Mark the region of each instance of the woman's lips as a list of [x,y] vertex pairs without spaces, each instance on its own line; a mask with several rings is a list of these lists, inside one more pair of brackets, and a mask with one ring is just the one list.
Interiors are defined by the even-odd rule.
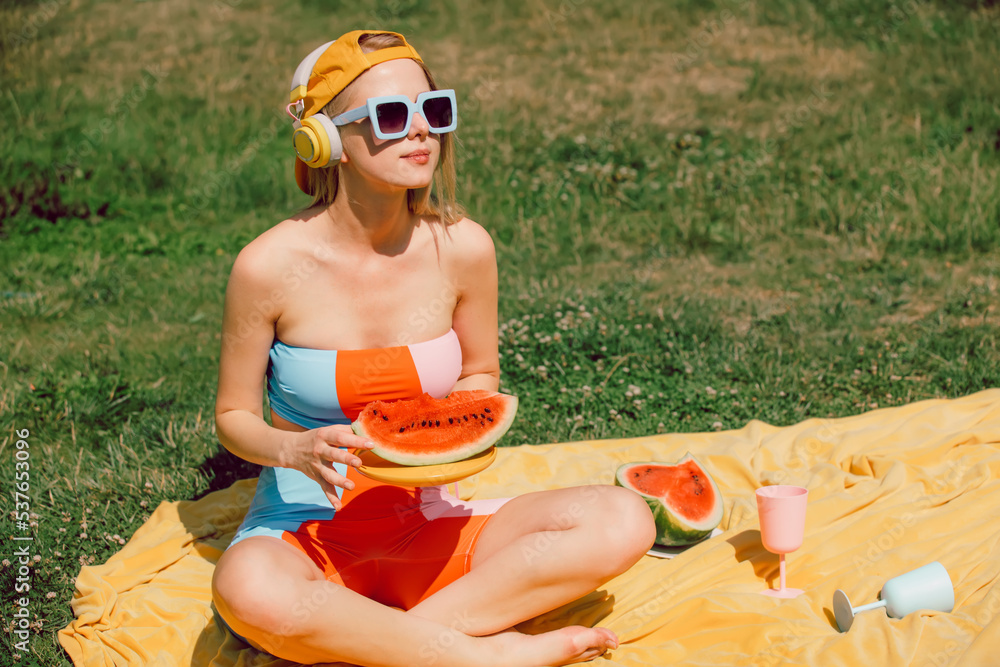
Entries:
[[412,153],[402,156],[402,158],[413,162],[419,164],[425,164],[429,161],[430,153],[425,151],[417,151]]

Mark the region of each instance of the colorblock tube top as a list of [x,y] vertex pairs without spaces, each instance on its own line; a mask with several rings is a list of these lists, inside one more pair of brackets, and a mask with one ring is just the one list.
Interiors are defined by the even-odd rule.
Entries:
[[308,428],[316,428],[335,423],[350,423],[366,404],[374,400],[395,400],[415,397],[425,392],[437,397],[443,397],[450,391],[461,373],[461,347],[453,329],[445,334],[429,341],[402,346],[359,350],[328,350],[290,346],[277,340],[272,345],[267,372],[267,387],[270,406],[281,418]]

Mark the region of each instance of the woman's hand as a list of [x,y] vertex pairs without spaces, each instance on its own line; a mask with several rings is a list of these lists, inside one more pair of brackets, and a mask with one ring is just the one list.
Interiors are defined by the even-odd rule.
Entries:
[[332,465],[336,462],[355,467],[361,464],[361,459],[345,448],[358,449],[371,449],[375,444],[354,434],[349,425],[338,424],[300,432],[292,442],[292,451],[287,453],[285,467],[297,469],[319,483],[335,510],[341,509],[342,504],[335,487],[340,487],[349,490],[354,488],[354,482],[339,474]]

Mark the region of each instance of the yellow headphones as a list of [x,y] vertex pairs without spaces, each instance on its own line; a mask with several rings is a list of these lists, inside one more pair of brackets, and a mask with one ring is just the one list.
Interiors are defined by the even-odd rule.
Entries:
[[306,57],[297,68],[292,78],[291,91],[294,98],[298,93],[300,97],[289,106],[296,110],[293,126],[293,147],[299,159],[311,168],[327,167],[340,160],[342,153],[342,145],[338,130],[330,118],[320,111],[306,118],[300,118],[304,108],[303,99],[315,66],[320,58],[334,42],[332,41],[317,48]]

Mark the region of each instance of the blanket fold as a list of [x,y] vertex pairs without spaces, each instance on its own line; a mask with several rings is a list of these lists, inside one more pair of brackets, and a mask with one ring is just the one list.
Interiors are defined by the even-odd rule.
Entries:
[[[646,557],[601,589],[519,626],[530,633],[569,624],[604,625],[618,633],[622,646],[595,662],[626,667],[660,667],[664,665],[912,665],[919,667],[998,664],[1000,622],[1000,388],[961,398],[930,400],[839,419],[812,419],[784,428],[753,421],[739,430],[502,448],[491,468],[459,484],[462,498],[490,498],[582,484],[610,484],[620,463],[643,460],[675,461],[691,451],[715,478],[724,496],[723,533],[668,559]],[[77,579],[72,622],[58,637],[75,665],[291,666],[289,662],[257,653],[219,628],[212,613],[210,583],[214,565],[232,537],[251,500],[257,480],[244,480],[198,500],[162,503],[125,546],[104,564],[83,567]],[[955,609],[950,613],[923,610],[895,620],[880,609],[860,614],[848,634],[837,631],[832,608],[832,593],[840,587],[856,605],[876,601],[884,581],[937,559],[948,571],[955,589]],[[798,599],[780,600],[759,595],[764,588],[777,585],[778,558],[762,547],[753,490],[768,484],[796,484],[810,489],[803,547],[787,557],[787,585],[806,590]]]

